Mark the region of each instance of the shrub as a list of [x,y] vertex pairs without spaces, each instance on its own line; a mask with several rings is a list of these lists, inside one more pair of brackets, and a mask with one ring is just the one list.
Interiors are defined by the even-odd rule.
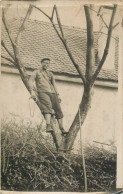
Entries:
[[[31,191],[80,191],[84,191],[84,180],[82,163],[82,159],[80,155],[72,154],[57,153],[55,150],[53,145],[50,140],[50,135],[45,137],[44,136],[41,131],[44,131],[41,124],[34,127],[30,121],[28,122],[20,118],[18,122],[15,118],[8,120],[2,120],[1,145],[1,151],[2,157],[1,164],[2,190]],[[88,191],[101,191],[114,190],[115,186],[116,168],[116,154],[112,154],[105,150],[94,147],[89,146],[85,149],[86,167],[88,183]]]

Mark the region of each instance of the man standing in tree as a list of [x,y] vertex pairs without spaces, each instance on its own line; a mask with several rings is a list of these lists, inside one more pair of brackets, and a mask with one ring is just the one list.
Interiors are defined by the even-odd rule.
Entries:
[[46,121],[46,132],[52,132],[53,130],[51,127],[50,120],[51,122],[51,116],[54,115],[55,115],[59,125],[59,127],[63,135],[68,133],[64,130],[63,125],[63,114],[61,109],[60,104],[61,99],[57,96],[59,96],[55,83],[55,80],[53,74],[49,71],[47,69],[50,64],[50,60],[49,58],[45,58],[41,60],[41,67],[33,72],[29,80],[29,84],[31,93],[31,97],[36,101],[37,100],[33,87],[34,82],[35,82],[39,99],[41,104],[41,108],[42,114],[43,114]]

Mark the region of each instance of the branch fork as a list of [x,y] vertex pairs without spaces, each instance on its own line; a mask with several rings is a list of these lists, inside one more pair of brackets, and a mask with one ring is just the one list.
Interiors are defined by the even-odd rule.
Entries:
[[[108,53],[111,37],[111,36],[113,29],[119,24],[117,24],[113,26],[114,17],[116,10],[117,6],[115,4],[112,10],[112,15],[108,29],[108,34],[106,44],[103,55],[95,72],[92,71],[94,62],[93,56],[92,55],[88,61],[88,57],[87,55],[86,62],[86,74],[85,76],[77,63],[76,63],[74,58],[67,44],[64,34],[60,19],[56,5],[55,4],[52,11],[52,15],[51,17],[49,16],[43,11],[39,8],[33,5],[30,5],[26,15],[20,28],[19,29],[19,30],[16,38],[14,42],[13,39],[6,23],[4,12],[3,10],[3,17],[2,17],[5,28],[13,48],[14,53],[14,57],[13,55],[7,48],[4,43],[4,42],[1,43],[4,48],[13,60],[15,63],[21,75],[22,80],[28,91],[30,91],[29,85],[28,83],[26,71],[21,61],[19,56],[18,43],[27,21],[28,20],[33,9],[34,8],[38,10],[46,16],[50,21],[53,27],[64,46],[69,57],[81,78],[83,82],[84,86],[84,91],[80,107],[81,107],[80,111],[81,121],[81,125],[82,125],[86,117],[88,110],[90,106],[91,96],[91,90],[98,75],[106,59],[106,57]],[[64,147],[66,150],[70,150],[74,142],[74,141],[79,129],[77,123],[79,117],[79,113],[78,111],[73,122],[69,130],[67,137],[65,137],[65,143]],[[90,15],[89,9],[92,9],[87,5],[85,5],[86,14],[87,22],[91,24],[91,28],[92,32],[88,31],[87,38],[87,39],[91,41],[91,45],[93,48],[93,38],[94,40],[93,33],[93,26]],[[51,133],[57,149],[59,148],[59,143],[56,135],[54,131],[53,133]],[[60,34],[56,27],[54,22],[53,21],[54,13],[56,13],[56,17],[60,31]],[[40,109],[41,107],[39,100],[35,103],[37,104]],[[88,40],[88,48],[90,47],[89,42]],[[94,50],[91,52],[91,56],[93,52],[94,55]],[[98,14],[99,16],[100,14],[100,9]],[[12,62],[12,59],[8,59],[10,61]],[[70,138],[73,139],[69,142]],[[5,58],[4,56],[1,57]]]

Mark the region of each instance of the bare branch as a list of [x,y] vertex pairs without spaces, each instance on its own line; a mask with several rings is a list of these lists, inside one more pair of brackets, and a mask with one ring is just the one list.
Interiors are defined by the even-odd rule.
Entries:
[[119,26],[119,22],[117,23],[113,26],[113,30],[118,24]]
[[[98,40],[102,34],[106,35],[107,37],[108,33],[105,33],[100,31],[99,33],[101,34],[98,36]],[[117,38],[113,36],[110,37],[117,41]]]
[[15,45],[15,44],[10,32],[8,28],[7,22],[6,22],[4,10],[2,12],[2,20],[7,33],[8,33],[8,36],[11,42],[13,49]]
[[[102,7],[101,5],[97,13],[97,16],[99,16],[102,9]],[[96,12],[96,11],[95,10],[95,12]]]
[[24,30],[25,26],[25,25],[31,14],[33,8],[32,5],[30,5],[27,12],[22,24],[19,30],[16,38],[15,43],[18,44],[19,39],[21,35],[21,32]]
[[53,19],[55,9],[55,5],[53,8],[51,19],[52,21]]
[[84,85],[86,81],[85,82],[85,77],[82,72],[78,64],[77,65],[68,47],[65,39],[63,38],[64,37],[63,32],[61,24],[58,13],[57,8],[55,5],[55,9],[57,17],[58,24],[61,32],[63,36],[62,38],[60,35],[51,17],[50,17],[40,9],[38,7],[31,5],[40,11],[47,17],[48,17],[48,18],[50,21],[58,36],[62,42],[71,60],[78,72],[83,82]]
[[102,58],[94,74],[92,78],[92,80],[91,84],[93,85],[94,81],[96,80],[97,76],[99,73],[106,59],[108,53],[111,40],[111,37],[113,29],[113,24],[115,13],[116,13],[117,5],[114,5],[114,7],[111,18],[108,31],[107,39],[106,44]]
[[56,5],[54,6],[55,10],[58,23],[62,36],[63,39],[65,40],[63,31],[60,19],[57,9]]
[[12,60],[9,58],[2,55],[1,54],[1,58],[3,58],[12,63],[15,65],[17,64]]
[[75,67],[79,74],[83,82],[84,85],[85,83],[85,77],[81,70],[79,66],[75,61],[69,48],[68,47],[66,40],[65,41],[63,31],[59,16],[58,11],[56,6],[55,5],[56,16],[57,14],[57,19],[60,30],[62,34],[62,37],[61,37],[56,28],[55,24],[54,24],[52,20],[51,22],[57,34],[61,40],[68,54],[68,55],[70,58]]
[[87,25],[87,47],[86,62],[86,80],[88,80],[88,84],[89,83],[91,79],[93,74],[93,70],[95,63],[95,56],[94,41],[93,23],[92,21],[91,12],[88,5],[85,5],[84,7],[86,19]]
[[62,38],[58,32],[54,23],[52,22],[51,22],[53,26],[53,27],[55,30],[57,34],[61,40],[68,54],[68,55],[70,58],[75,67],[79,74],[83,82],[84,85],[85,83],[85,77],[82,72],[79,66],[75,61],[71,53],[71,52],[68,47],[66,41]]
[[[29,76],[26,72],[26,70],[24,66],[22,61],[21,60],[19,53],[19,49],[17,44],[14,44],[14,42],[12,40],[11,35],[6,24],[5,18],[4,16],[4,12],[3,15],[3,22],[5,26],[7,32],[10,40],[12,44],[13,48],[13,51],[15,55],[14,57],[11,53],[6,47],[3,41],[1,42],[3,43],[1,43],[3,47],[4,47],[7,52],[12,58],[15,62],[17,69],[18,69],[21,76],[21,78],[28,91],[30,92],[30,89],[28,81],[29,77]],[[18,33],[16,40],[16,43],[18,43],[18,42],[20,35],[24,28],[24,26],[31,13],[33,7],[37,8],[39,10],[46,16],[50,19],[51,22],[51,18],[41,10],[38,8],[34,6],[30,6],[27,13],[22,25],[21,26]],[[51,134],[53,138],[55,145],[57,149],[57,151],[59,147],[57,138],[55,132],[52,132]],[[38,100],[36,103],[38,106],[41,111],[41,105],[39,99]],[[11,58],[9,61],[11,60],[11,62],[12,62]]]
[[88,8],[90,9],[96,13],[97,13],[97,16],[99,16],[103,22],[107,29],[108,27],[108,26],[104,20],[101,14],[100,14],[102,7],[103,6],[100,7],[98,12],[93,9],[90,7]]
[[51,17],[50,17],[43,11],[39,8],[33,5],[32,6],[43,13],[47,18],[51,20]]
[[51,20],[53,20],[53,16],[55,9],[55,5],[54,5],[52,13],[52,17],[50,17],[43,11],[39,8],[33,5],[32,6],[40,11],[47,17],[48,17],[48,18],[52,24],[56,32],[61,40],[62,40],[62,38],[59,33],[53,21]]
[[53,21],[51,21],[51,23],[56,32],[58,36],[62,42],[64,41],[62,37],[60,35]]
[[3,41],[1,41],[1,44],[4,48],[14,61],[15,61],[15,58],[13,54],[8,50]]
[[100,59],[98,53],[98,51],[97,51],[95,56],[96,60],[96,64],[99,64],[100,63]]
[[115,7],[110,6],[103,6],[103,8],[108,9],[114,10],[112,9]]
[[100,7],[97,13],[97,16],[99,16],[102,9],[104,8],[105,9],[109,9],[113,10],[113,7],[109,6],[100,6]]
[[103,190],[104,190],[106,189],[95,182],[90,180],[88,181],[102,189]]
[[104,20],[102,16],[103,15],[99,15],[106,27],[108,28],[108,26]]

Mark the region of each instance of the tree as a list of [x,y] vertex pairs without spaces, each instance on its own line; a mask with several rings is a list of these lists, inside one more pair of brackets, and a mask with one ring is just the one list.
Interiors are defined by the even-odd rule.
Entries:
[[[5,56],[1,56],[4,58],[13,63],[19,71],[22,80],[25,86],[30,93],[29,83],[28,82],[29,77],[23,64],[20,57],[18,44],[21,37],[22,31],[23,33],[24,28],[26,28],[26,23],[29,18],[31,13],[32,13],[33,9],[37,9],[38,10],[42,13],[48,18],[57,34],[64,46],[68,54],[80,77],[83,84],[84,90],[83,94],[78,110],[72,123],[70,127],[68,135],[63,138],[61,138],[62,140],[60,141],[55,131],[51,133],[54,142],[57,150],[69,151],[71,150],[78,132],[80,129],[80,125],[81,125],[81,127],[85,120],[89,110],[91,104],[92,90],[94,86],[95,81],[105,61],[109,51],[110,43],[113,29],[118,25],[113,25],[114,21],[115,13],[116,13],[117,5],[109,6],[101,6],[97,14],[102,20],[108,31],[106,43],[104,51],[102,58],[98,61],[98,65],[95,71],[94,65],[95,67],[95,57],[94,38],[93,23],[92,16],[92,12],[96,10],[94,10],[92,5],[84,5],[84,9],[86,18],[87,28],[87,43],[86,66],[86,70],[84,75],[80,67],[76,62],[67,44],[67,40],[65,38],[63,30],[58,12],[56,5],[55,4],[53,8],[51,17],[39,8],[33,5],[30,5],[22,24],[19,29],[16,37],[14,41],[13,38],[9,28],[8,27],[7,22],[5,16],[5,9],[3,9],[2,16],[2,20],[10,41],[12,46],[13,52],[13,53],[10,52],[3,41],[1,43],[4,48],[8,54],[9,54],[10,58],[6,58]],[[100,13],[100,12],[102,8],[112,10],[112,13],[109,25],[108,27]],[[58,30],[54,22],[54,15],[56,15],[58,26],[60,30],[60,33]],[[41,107],[39,99],[38,98],[37,105],[41,111]],[[54,121],[52,118],[52,124],[53,128],[55,128]],[[37,94],[36,90],[35,88],[36,96]],[[98,52],[97,55],[98,57]],[[81,120],[81,124],[80,123]]]

